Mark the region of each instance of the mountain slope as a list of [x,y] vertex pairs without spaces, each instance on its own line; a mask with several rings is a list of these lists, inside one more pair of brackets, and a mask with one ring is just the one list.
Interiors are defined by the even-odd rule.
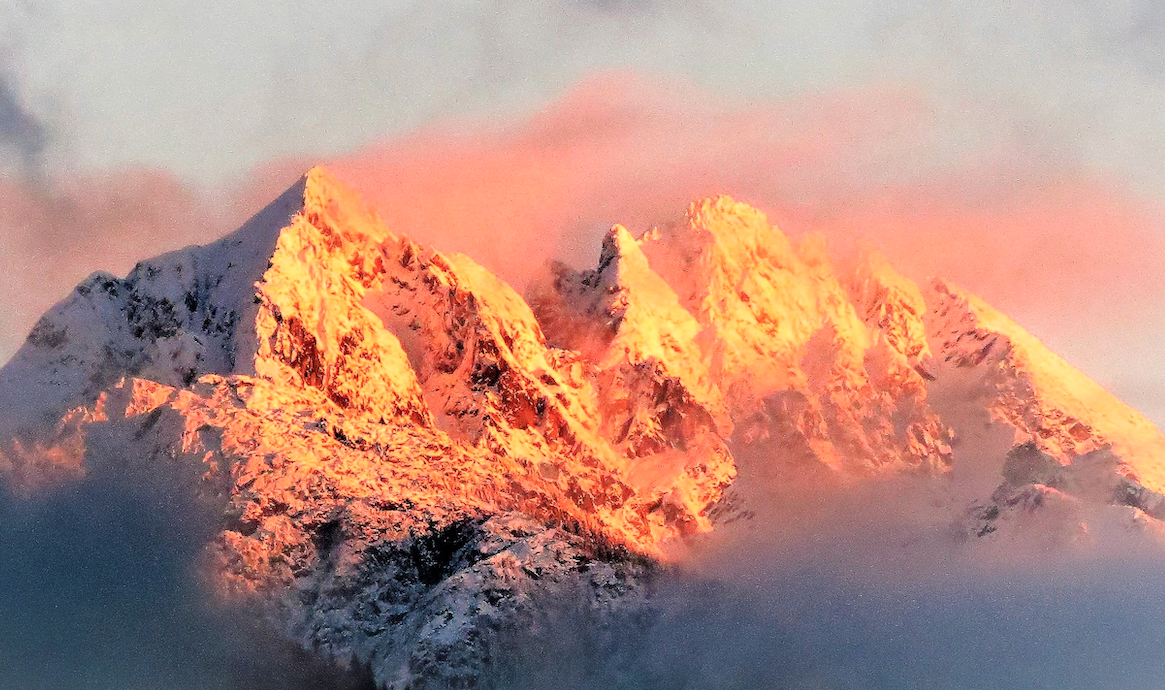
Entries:
[[1164,534],[1165,439],[1158,430],[978,298],[939,280],[924,291],[872,252],[839,269],[818,237],[793,243],[756,210],[723,196],[695,202],[682,217],[636,237],[619,225],[606,236],[595,269],[558,267],[525,298],[468,257],[436,251],[394,234],[327,170],[317,168],[223,241],[143,261],[125,278],[93,275],[42,319],[0,377],[0,477],[23,492],[71,480],[97,465],[180,484],[197,495],[221,529],[208,549],[207,585],[218,596],[255,605],[272,627],[309,649],[371,665],[378,682],[396,688],[489,686],[487,668],[506,636],[549,601],[568,597],[604,620],[649,604],[652,579],[699,537],[756,515],[790,482],[810,482],[817,492],[903,473],[924,475],[958,488],[949,521],[987,541],[1023,528],[1075,534],[1099,514],[1148,534]]
[[580,353],[592,363],[605,437],[633,460],[627,471],[631,485],[640,493],[654,485],[674,485],[668,505],[683,516],[692,531],[707,531],[712,527],[703,507],[713,505],[737,472],[726,442],[733,428],[721,392],[714,386],[695,340],[701,329],[693,317],[680,306],[674,291],[650,268],[639,246],[624,227],[616,226],[605,238],[597,270],[576,272],[557,265],[553,286],[536,288],[531,298],[553,341]]
[[1165,439],[1152,422],[1119,400],[1047,348],[1010,319],[970,293],[942,281],[935,281],[930,290],[931,311],[927,326],[943,383],[957,388],[957,393],[946,396],[962,402],[975,400],[985,407],[993,422],[1015,429],[1015,444],[1030,442],[1063,462],[1109,446],[1121,460],[1122,472],[1155,492],[1165,490]]
[[649,231],[642,240],[643,251],[702,327],[699,341],[711,373],[723,389],[743,441],[770,441],[770,454],[796,455],[841,471],[866,471],[907,467],[939,469],[947,463],[948,451],[942,425],[928,406],[923,382],[896,350],[879,345],[887,337],[874,325],[862,323],[822,245],[809,241],[798,249],[757,210],[723,196],[693,204],[682,220]]

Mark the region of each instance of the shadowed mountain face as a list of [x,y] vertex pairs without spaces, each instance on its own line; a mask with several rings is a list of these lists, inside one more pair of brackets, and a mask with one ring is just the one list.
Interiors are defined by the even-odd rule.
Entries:
[[773,517],[793,486],[825,495],[910,476],[927,482],[916,511],[957,550],[1032,536],[1069,549],[1116,532],[1156,549],[1165,512],[1165,440],[1157,429],[981,300],[941,280],[920,288],[875,253],[836,266],[817,238],[793,243],[753,208],[723,196],[693,203],[681,217],[636,237],[618,225],[608,234],[595,269],[578,271],[559,265],[524,297],[466,256],[443,254],[395,235],[344,186],[318,167],[236,232],[217,242],[143,261],[125,278],[94,274],[40,320],[17,355],[0,373],[0,471],[17,494],[38,496],[102,476],[132,478],[187,501],[206,526],[189,540],[202,587],[218,602],[255,611],[260,627],[314,658],[336,660],[388,688],[491,687],[518,637],[539,629],[540,611],[570,601],[601,627],[651,616],[659,583],[696,548],[740,528],[778,535],[787,523]]

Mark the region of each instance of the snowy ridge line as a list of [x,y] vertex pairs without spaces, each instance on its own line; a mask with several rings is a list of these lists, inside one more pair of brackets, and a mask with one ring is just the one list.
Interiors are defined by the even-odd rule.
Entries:
[[524,297],[467,256],[439,252],[392,233],[352,191],[317,166],[231,236],[142,262],[124,278],[95,273],[43,317],[0,376],[0,478],[21,492],[80,478],[93,462],[117,462],[122,471],[180,477],[222,521],[208,552],[208,586],[219,596],[255,603],[275,628],[307,649],[369,665],[379,683],[392,688],[455,687],[487,679],[497,645],[550,598],[574,597],[603,620],[648,606],[651,579],[697,539],[759,514],[790,478],[816,478],[822,489],[903,474],[933,476],[951,487],[949,522],[968,540],[998,540],[1034,528],[1070,543],[1091,536],[1100,521],[1158,541],[1165,533],[1165,438],[1154,426],[974,295],[939,280],[920,288],[872,251],[840,270],[817,237],[793,243],[758,210],[724,196],[694,202],[681,217],[636,236],[619,225],[608,232],[594,270],[557,266]]

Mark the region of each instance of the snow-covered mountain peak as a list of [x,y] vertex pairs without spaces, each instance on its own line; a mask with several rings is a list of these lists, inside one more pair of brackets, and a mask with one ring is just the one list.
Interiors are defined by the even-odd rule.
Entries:
[[724,194],[691,203],[685,215],[686,228],[691,234],[714,242],[725,256],[741,260],[760,253],[772,253],[779,256],[792,252],[787,238],[781,232],[771,225],[766,215],[758,209]]
[[695,202],[681,220],[636,236],[618,224],[605,237],[593,270],[557,266],[524,297],[470,257],[441,252],[392,233],[358,197],[323,168],[316,168],[227,238],[141,262],[126,278],[93,275],[40,321],[17,356],[0,371],[0,476],[25,487],[67,480],[98,460],[130,473],[178,472],[200,487],[221,514],[221,529],[208,550],[210,585],[256,604],[273,626],[308,649],[371,665],[379,682],[396,687],[469,687],[492,661],[487,641],[529,618],[543,597],[576,597],[602,617],[643,601],[654,563],[678,558],[693,538],[760,512],[789,482],[820,481],[819,492],[886,474],[917,472],[953,486],[974,477],[948,524],[981,539],[1054,503],[1053,520],[1086,503],[1110,511],[1136,529],[1165,520],[1165,439],[1156,428],[976,296],[939,280],[921,289],[873,251],[840,270],[819,236],[792,242],[759,211],[724,195]]

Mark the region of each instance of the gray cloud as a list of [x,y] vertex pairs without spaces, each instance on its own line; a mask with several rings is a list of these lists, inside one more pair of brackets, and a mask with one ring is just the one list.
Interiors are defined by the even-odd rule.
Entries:
[[43,164],[42,157],[49,143],[48,128],[44,122],[30,110],[23,100],[16,84],[10,75],[5,74],[4,66],[0,63],[0,149],[7,148],[11,150],[18,156],[22,171],[28,176],[40,176]]
[[782,495],[786,506],[757,515],[745,540],[715,544],[693,563],[654,584],[654,611],[633,613],[613,627],[571,602],[529,623],[527,635],[514,642],[513,688],[571,690],[614,686],[628,690],[751,690],[758,687],[812,690],[984,689],[1149,690],[1159,687],[1165,663],[1158,650],[1165,641],[1165,606],[1158,594],[1165,583],[1161,559],[1118,537],[1105,552],[1033,549],[1031,544],[996,544],[999,549],[980,551],[972,544],[955,544],[932,505],[936,487],[925,482],[848,491],[815,486],[815,495]]
[[81,165],[156,164],[202,180],[221,181],[257,163],[288,154],[329,155],[446,118],[533,110],[593,70],[627,69],[691,80],[723,98],[761,100],[870,83],[898,83],[924,92],[945,130],[932,155],[967,156],[1018,133],[1042,147],[1049,159],[1065,167],[1104,166],[1159,194],[1165,186],[1165,76],[1160,69],[1165,32],[1157,2],[1138,0],[1104,4],[1050,0],[976,3],[850,0],[817,3],[685,0],[469,0],[457,3],[356,0],[327,7],[293,2],[274,7],[251,3],[122,0],[79,6],[46,0],[21,49],[37,86],[62,89]]
[[89,478],[30,497],[12,498],[0,482],[0,659],[0,687],[27,690],[117,690],[133,688],[167,688],[173,690],[374,690],[370,674],[359,669],[346,670],[306,653],[262,627],[252,613],[212,604],[196,573],[202,547],[214,532],[213,522],[193,500],[158,477],[144,478],[116,469],[119,463],[94,461]]

